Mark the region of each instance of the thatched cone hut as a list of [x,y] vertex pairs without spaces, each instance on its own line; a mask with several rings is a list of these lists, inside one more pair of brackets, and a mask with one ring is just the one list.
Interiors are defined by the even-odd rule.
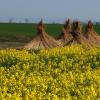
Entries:
[[37,50],[42,49],[47,49],[57,47],[59,47],[59,42],[58,42],[53,38],[46,33],[44,27],[43,21],[42,20],[38,23],[37,28],[37,36],[34,38],[32,38],[34,39],[23,47],[25,49],[27,49]]
[[61,35],[58,37],[58,41],[61,42],[62,45],[66,45],[64,44],[69,43],[69,41],[71,41],[73,37],[72,38],[71,31],[71,20],[69,18],[65,23],[63,27]]
[[84,34],[85,38],[86,38],[90,41],[93,46],[100,46],[100,37],[94,30],[93,24],[91,20],[89,21],[88,22],[88,23],[86,27],[86,32]]

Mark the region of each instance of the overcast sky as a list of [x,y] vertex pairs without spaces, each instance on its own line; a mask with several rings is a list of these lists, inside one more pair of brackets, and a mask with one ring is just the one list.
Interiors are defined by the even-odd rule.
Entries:
[[0,0],[0,19],[3,19],[1,20],[12,17],[15,18],[33,18],[34,20],[37,19],[43,18],[44,20],[48,20],[47,19],[52,21],[63,20],[67,18],[78,19],[82,21],[86,20],[91,19],[94,21],[100,21],[100,0]]

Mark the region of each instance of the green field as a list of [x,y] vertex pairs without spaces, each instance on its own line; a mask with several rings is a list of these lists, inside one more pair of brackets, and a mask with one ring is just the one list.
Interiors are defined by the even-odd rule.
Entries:
[[[32,24],[18,23],[0,23],[0,41],[11,41],[11,42],[13,41],[26,42],[28,41],[36,35],[36,24],[30,23]],[[57,37],[58,37],[62,30],[63,25],[61,24],[47,24],[45,25],[46,29],[46,32],[48,32],[48,34],[56,38]],[[100,33],[100,25],[95,25],[95,27],[94,27],[96,32]],[[84,31],[84,26],[83,29]]]

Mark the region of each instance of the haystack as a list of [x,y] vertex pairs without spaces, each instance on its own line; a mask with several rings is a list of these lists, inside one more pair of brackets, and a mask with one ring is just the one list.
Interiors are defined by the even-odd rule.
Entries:
[[71,34],[73,38],[69,41],[69,44],[80,44],[85,45],[89,47],[92,47],[92,44],[83,36],[82,31],[82,26],[80,22],[78,21],[74,21],[73,24]]
[[86,38],[91,42],[93,46],[100,46],[100,37],[94,30],[93,24],[91,20],[89,21],[88,22],[88,23],[86,27],[86,32],[84,34],[85,38]]
[[71,34],[71,20],[69,18],[65,23],[63,27],[63,28],[62,32],[58,38],[58,41],[61,42],[62,46],[63,45],[70,42],[72,39],[73,38]]
[[78,21],[74,21],[72,25],[71,26],[71,22],[69,18],[65,23],[64,25],[62,34],[59,36],[59,42],[60,42],[64,45],[62,46],[73,44],[80,44],[85,45],[89,47],[92,47],[92,43],[90,42],[83,36],[82,31],[82,26],[80,22]]
[[22,48],[26,49],[30,49],[34,50],[43,49],[47,49],[57,47],[59,47],[59,42],[58,42],[53,38],[46,33],[45,30],[44,25],[42,19],[37,26],[37,35],[35,38],[34,37],[32,41],[31,41]]

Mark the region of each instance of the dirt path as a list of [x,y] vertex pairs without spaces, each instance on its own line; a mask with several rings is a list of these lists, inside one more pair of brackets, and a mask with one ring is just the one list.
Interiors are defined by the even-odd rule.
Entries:
[[13,48],[17,48],[22,46],[26,44],[27,43],[15,42],[0,42],[0,49]]

